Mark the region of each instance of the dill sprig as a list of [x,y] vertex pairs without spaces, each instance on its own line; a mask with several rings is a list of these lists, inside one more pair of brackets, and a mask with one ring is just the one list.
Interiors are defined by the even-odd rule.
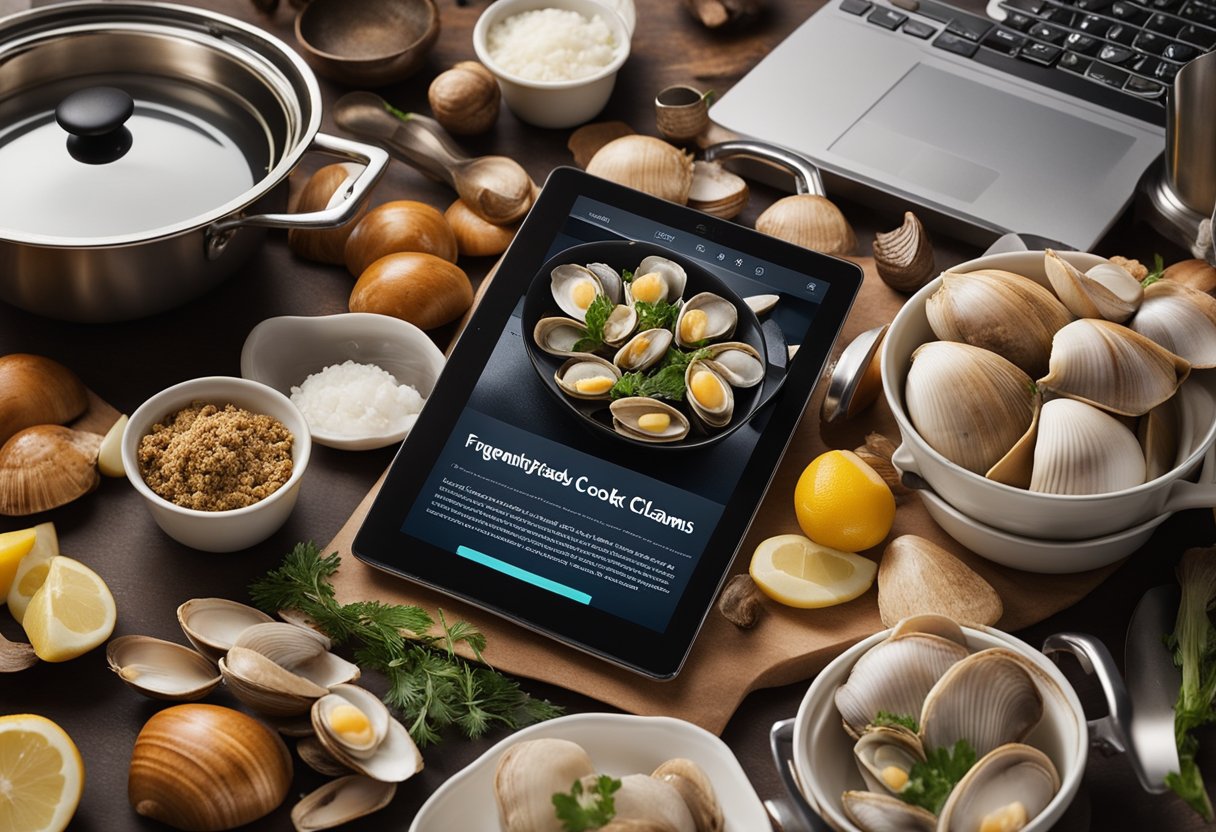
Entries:
[[[329,579],[339,570],[340,558],[336,551],[325,557],[314,543],[298,543],[277,568],[249,586],[254,605],[272,614],[280,610],[296,610],[306,616],[336,644],[353,643],[355,661],[363,668],[382,672],[390,682],[384,701],[402,712],[411,736],[421,747],[439,740],[444,729],[454,725],[471,739],[480,736],[497,723],[512,729],[559,715],[562,709],[546,701],[532,698],[513,681],[483,663],[486,636],[464,620],[449,624],[440,609],[437,622],[427,611],[417,606],[386,604],[375,600],[339,604]],[[470,649],[478,661],[470,662],[455,652],[462,643]]]

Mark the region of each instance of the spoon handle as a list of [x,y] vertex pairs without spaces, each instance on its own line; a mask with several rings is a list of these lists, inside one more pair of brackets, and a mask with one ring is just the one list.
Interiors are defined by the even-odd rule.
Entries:
[[385,143],[388,148],[425,173],[454,186],[454,169],[470,161],[438,123],[428,117],[410,113],[404,121],[385,114],[399,123]]

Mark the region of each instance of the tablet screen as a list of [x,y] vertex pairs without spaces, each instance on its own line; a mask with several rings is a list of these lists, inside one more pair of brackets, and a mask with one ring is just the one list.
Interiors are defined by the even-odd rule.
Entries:
[[[757,506],[856,289],[856,267],[805,252],[794,256],[804,267],[780,257],[789,246],[757,243],[755,232],[712,234],[721,223],[699,213],[589,184],[599,181],[571,171],[584,188],[554,188],[551,180],[448,363],[439,386],[393,466],[393,471],[356,542],[356,554],[652,675],[675,674]],[[536,325],[542,316],[561,316],[550,275],[558,264],[606,263],[628,279],[647,256],[687,266],[686,305],[694,290],[714,289],[732,299],[740,314],[724,344],[751,344],[764,371],[760,381],[731,391],[733,409],[726,427],[713,428],[686,406],[691,421],[686,438],[670,443],[620,436],[608,412],[609,401],[569,398],[556,380],[570,356],[553,356],[537,348]],[[598,628],[649,639],[662,646],[664,668],[614,648],[611,638],[593,636]],[[775,295],[775,305],[756,316],[754,306]],[[407,555],[406,540],[424,547]]]

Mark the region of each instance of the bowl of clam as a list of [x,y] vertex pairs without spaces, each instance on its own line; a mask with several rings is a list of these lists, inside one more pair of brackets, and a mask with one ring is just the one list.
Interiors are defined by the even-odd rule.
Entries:
[[[917,475],[940,499],[964,515],[1003,534],[1038,540],[1080,541],[1114,535],[1181,509],[1216,503],[1216,484],[1192,482],[1216,436],[1216,298],[1175,280],[1147,278],[1140,264],[1083,253],[1046,250],[987,255],[949,270],[918,291],[898,313],[886,337],[882,357],[883,386],[904,440],[893,461],[902,472]],[[1131,552],[1111,547],[1108,564]]]
[[524,300],[523,317],[526,350],[542,382],[565,408],[594,433],[645,448],[692,448],[715,444],[748,422],[781,382],[785,360],[775,363],[756,310],[765,311],[762,300],[746,300],[711,272],[658,246],[644,243],[608,241],[575,246],[554,256],[537,273]]

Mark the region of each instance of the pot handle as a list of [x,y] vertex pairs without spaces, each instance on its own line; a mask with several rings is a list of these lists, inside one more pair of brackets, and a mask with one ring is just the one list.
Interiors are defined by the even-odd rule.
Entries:
[[795,178],[797,193],[824,196],[826,192],[817,166],[808,158],[782,147],[755,140],[740,139],[722,142],[706,147],[703,154],[705,161],[715,161],[741,156],[753,158],[775,165],[787,171]]
[[1066,632],[1050,635],[1043,643],[1042,652],[1059,664],[1059,655],[1065,653],[1073,655],[1087,675],[1095,676],[1107,702],[1108,716],[1088,721],[1090,744],[1104,754],[1125,753],[1137,778],[1145,790],[1156,793],[1163,790],[1161,782],[1152,782],[1145,770],[1137,753],[1130,734],[1133,715],[1132,700],[1109,651],[1100,640],[1086,634]]
[[891,461],[899,473],[902,485],[911,490],[930,490],[927,482],[922,476],[918,468],[914,457],[906,442],[902,442],[892,455]]
[[207,230],[207,245],[209,257],[217,255],[236,230],[245,226],[257,227],[318,229],[338,226],[353,217],[358,206],[386,169],[389,159],[387,152],[379,147],[325,134],[317,133],[309,149],[324,152],[364,164],[364,169],[349,186],[343,200],[320,211],[295,214],[287,213],[272,213],[229,217],[213,223]]
[[1193,483],[1186,480],[1179,480],[1173,483],[1162,510],[1163,513],[1196,508],[1207,508],[1216,506],[1216,485],[1212,482],[1216,474],[1216,444],[1206,451],[1198,483]]
[[794,775],[792,764],[793,738],[796,719],[791,718],[774,723],[770,731],[770,749],[780,778],[791,799],[790,803],[794,807],[796,815],[810,832],[831,832],[830,827],[816,812],[804,796]]

